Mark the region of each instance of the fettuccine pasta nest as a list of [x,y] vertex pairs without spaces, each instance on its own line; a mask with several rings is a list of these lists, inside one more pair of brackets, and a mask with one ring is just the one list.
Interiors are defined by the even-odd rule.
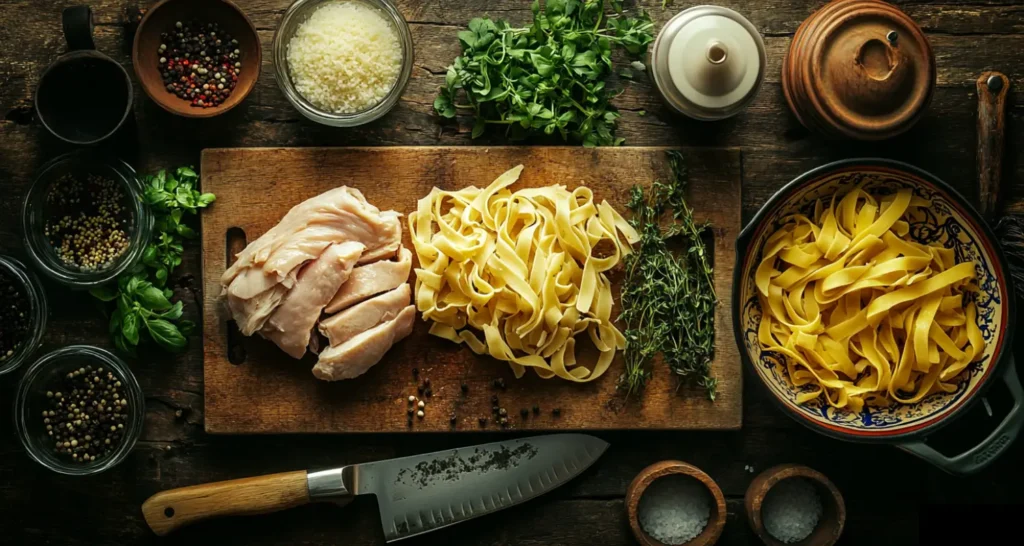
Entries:
[[866,405],[914,404],[932,393],[955,391],[957,376],[984,351],[985,343],[977,323],[977,311],[970,293],[975,291],[975,262],[956,263],[954,251],[937,243],[921,244],[910,237],[911,223],[924,220],[924,211],[931,204],[904,188],[891,195],[873,196],[859,187],[841,197],[815,203],[812,218],[798,213],[783,218],[783,225],[767,239],[755,277],[762,313],[758,336],[762,351],[784,358],[790,380],[796,387],[811,385],[815,388],[796,397],[799,404],[823,397],[831,406],[859,411]]
[[[415,302],[424,319],[433,321],[429,333],[468,346],[475,352],[508,362],[518,378],[530,367],[542,378],[558,377],[575,382],[590,382],[605,373],[617,352],[625,347],[625,338],[612,322],[613,297],[611,283],[605,273],[616,265],[640,236],[607,202],[595,203],[591,191],[584,186],[571,191],[560,185],[511,192],[508,188],[524,170],[522,164],[501,175],[485,189],[470,187],[454,192],[437,189],[418,201],[418,208],[407,220],[420,267],[416,269]],[[596,362],[589,366],[576,361],[576,336],[586,332],[600,353]],[[601,257],[595,249],[604,241],[611,255]]]

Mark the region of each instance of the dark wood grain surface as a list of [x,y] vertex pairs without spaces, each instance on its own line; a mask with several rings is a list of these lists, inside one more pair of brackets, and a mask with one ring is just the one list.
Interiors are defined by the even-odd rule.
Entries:
[[[144,526],[140,506],[145,498],[160,490],[215,480],[390,457],[495,439],[499,434],[470,435],[240,436],[207,436],[203,431],[201,348],[194,344],[183,358],[150,355],[133,363],[147,396],[147,418],[142,440],[128,461],[104,475],[88,478],[59,478],[35,464],[22,452],[11,422],[9,405],[19,373],[0,377],[0,543],[69,545],[178,544],[379,544],[384,540],[372,498],[362,498],[344,509],[322,504],[244,520],[210,522],[159,540]],[[640,469],[660,459],[680,459],[697,465],[718,481],[728,499],[729,518],[720,545],[755,544],[744,518],[742,497],[755,472],[778,463],[804,463],[825,473],[845,495],[849,514],[841,545],[918,544],[918,517],[935,503],[1020,503],[1022,441],[977,478],[948,477],[890,446],[854,445],[826,439],[802,428],[776,409],[750,373],[745,375],[743,430],[723,433],[601,433],[613,447],[586,475],[545,497],[513,509],[410,540],[409,544],[579,545],[632,543],[622,500],[627,485]],[[1024,141],[1024,8],[1018,0],[897,1],[928,33],[938,64],[938,85],[929,112],[915,128],[894,140],[878,143],[826,142],[804,130],[786,109],[779,83],[781,61],[793,31],[821,0],[726,0],[720,3],[745,13],[765,36],[769,60],[767,82],[747,113],[721,123],[705,124],[674,117],[659,103],[647,80],[611,83],[625,91],[616,101],[623,113],[620,134],[632,145],[710,146],[742,148],[743,218],[747,221],[775,189],[807,169],[843,157],[878,156],[900,159],[933,172],[975,200],[977,195],[975,79],[985,70],[1000,70],[1010,77],[1004,183],[1008,207],[1024,211],[1024,163],[1013,157]],[[197,161],[202,148],[239,146],[426,145],[501,144],[499,136],[470,141],[470,120],[440,125],[430,108],[445,67],[459,51],[455,33],[472,17],[486,13],[521,23],[529,17],[529,0],[401,0],[398,5],[411,24],[417,51],[416,68],[400,105],[386,117],[360,129],[332,129],[307,123],[288,105],[273,79],[268,44],[288,0],[239,0],[260,31],[264,46],[263,74],[249,99],[216,121],[177,119],[147,100],[137,88],[134,126],[108,147],[143,171]],[[32,111],[32,94],[41,71],[66,48],[60,35],[60,10],[74,1],[5,0],[0,8],[0,249],[21,257],[20,204],[35,169],[65,148],[48,138]],[[43,351],[73,343],[108,345],[104,324],[89,297],[48,285],[53,312]],[[122,23],[137,1],[93,0],[98,48],[127,64],[131,48]],[[198,248],[189,249],[176,291],[196,319],[200,300]],[[961,442],[993,425],[983,414],[941,432],[934,441]],[[659,23],[692,3],[642,0]]]

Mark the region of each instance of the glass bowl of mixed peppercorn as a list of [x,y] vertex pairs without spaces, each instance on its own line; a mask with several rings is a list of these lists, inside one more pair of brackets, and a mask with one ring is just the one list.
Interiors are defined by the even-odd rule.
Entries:
[[65,475],[89,475],[98,473],[117,465],[131,452],[142,430],[145,412],[143,392],[135,377],[125,363],[108,351],[95,347],[76,345],[60,349],[43,356],[28,369],[18,386],[15,401],[15,420],[20,439],[30,457],[51,470]]
[[38,279],[19,261],[13,258],[0,255],[0,375],[10,372],[19,367],[35,350],[41,341],[45,328],[48,315],[48,309],[45,293]]
[[92,288],[113,280],[138,262],[150,239],[153,227],[153,215],[142,201],[142,189],[134,171],[129,165],[118,159],[96,157],[91,153],[83,151],[63,155],[52,160],[43,166],[24,201],[22,222],[25,244],[34,265],[48,277],[73,288]]

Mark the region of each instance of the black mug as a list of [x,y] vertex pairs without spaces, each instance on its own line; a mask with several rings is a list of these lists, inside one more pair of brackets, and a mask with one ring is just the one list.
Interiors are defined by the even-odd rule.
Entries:
[[50,133],[62,140],[77,145],[96,144],[115,134],[130,116],[132,108],[133,90],[129,74],[119,63],[96,50],[92,36],[93,26],[91,9],[87,6],[74,6],[62,10],[63,32],[69,51],[52,63],[42,75],[35,93],[35,106],[37,117]]

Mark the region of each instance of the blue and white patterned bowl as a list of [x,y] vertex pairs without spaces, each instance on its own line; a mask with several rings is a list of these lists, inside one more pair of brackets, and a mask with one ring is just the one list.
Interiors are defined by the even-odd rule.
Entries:
[[[1011,282],[1005,261],[989,228],[963,197],[945,183],[930,174],[905,164],[885,160],[857,159],[829,164],[804,174],[788,184],[772,197],[743,231],[737,241],[737,260],[734,276],[734,331],[744,358],[786,412],[810,428],[828,435],[849,440],[910,442],[947,423],[971,405],[996,371],[1010,375],[1019,392],[1009,347],[1014,318]],[[975,260],[980,291],[977,295],[978,325],[987,343],[983,357],[964,370],[956,392],[934,394],[913,405],[894,405],[888,408],[866,407],[860,412],[835,408],[818,401],[797,405],[796,396],[812,386],[796,387],[790,382],[784,363],[762,352],[756,335],[762,312],[757,295],[754,278],[765,240],[780,227],[782,218],[799,210],[807,211],[817,199],[848,191],[859,183],[866,183],[865,189],[891,192],[901,188],[910,188],[914,194],[933,202],[926,219],[912,224],[911,235],[922,242],[937,242],[955,251],[958,261]],[[1024,415],[1018,402],[1015,415],[1016,427]]]

